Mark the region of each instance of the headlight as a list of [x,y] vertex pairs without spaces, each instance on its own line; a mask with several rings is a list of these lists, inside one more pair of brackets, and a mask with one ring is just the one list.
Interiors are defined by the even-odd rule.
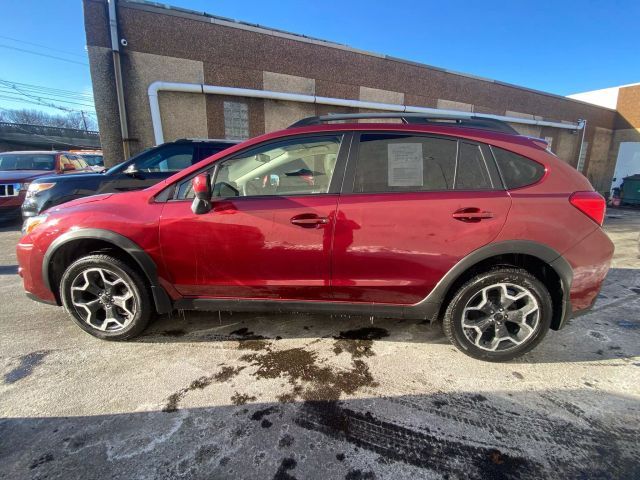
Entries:
[[22,229],[22,235],[26,235],[32,232],[36,227],[45,222],[48,217],[47,213],[42,215],[39,215],[27,218],[24,222]]
[[55,181],[50,183],[32,183],[28,185],[26,197],[28,198],[36,195],[41,192],[49,189],[55,186]]

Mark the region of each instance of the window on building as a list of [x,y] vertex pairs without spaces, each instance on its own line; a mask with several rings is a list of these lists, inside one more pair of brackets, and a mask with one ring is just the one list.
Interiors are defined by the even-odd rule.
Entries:
[[224,116],[225,138],[236,140],[244,140],[249,138],[249,124],[248,107],[247,103],[224,101]]
[[362,134],[360,141],[354,184],[354,191],[359,193],[370,192],[435,191],[453,189],[454,182],[457,142],[452,140],[420,136],[388,134]]
[[544,174],[545,170],[544,166],[532,160],[512,152],[496,147],[491,147],[503,180],[507,189],[513,189],[530,185],[540,180]]

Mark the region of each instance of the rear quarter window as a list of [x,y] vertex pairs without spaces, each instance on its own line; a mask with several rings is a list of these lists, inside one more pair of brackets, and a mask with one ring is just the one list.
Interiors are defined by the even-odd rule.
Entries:
[[507,189],[514,189],[530,185],[536,183],[543,177],[545,170],[544,166],[530,159],[512,152],[493,146],[491,148],[504,183]]

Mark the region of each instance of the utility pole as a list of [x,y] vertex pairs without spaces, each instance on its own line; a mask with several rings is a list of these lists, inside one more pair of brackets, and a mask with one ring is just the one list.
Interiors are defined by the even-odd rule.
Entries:
[[84,111],[81,110],[80,113],[81,113],[84,126],[85,133],[86,132],[88,131]]

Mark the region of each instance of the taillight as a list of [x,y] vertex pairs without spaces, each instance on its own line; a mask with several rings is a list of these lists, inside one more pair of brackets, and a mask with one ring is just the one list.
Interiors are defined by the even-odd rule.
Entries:
[[579,192],[575,192],[570,196],[569,200],[571,204],[599,225],[602,226],[604,219],[606,207],[605,199],[598,193],[593,191],[583,191]]

